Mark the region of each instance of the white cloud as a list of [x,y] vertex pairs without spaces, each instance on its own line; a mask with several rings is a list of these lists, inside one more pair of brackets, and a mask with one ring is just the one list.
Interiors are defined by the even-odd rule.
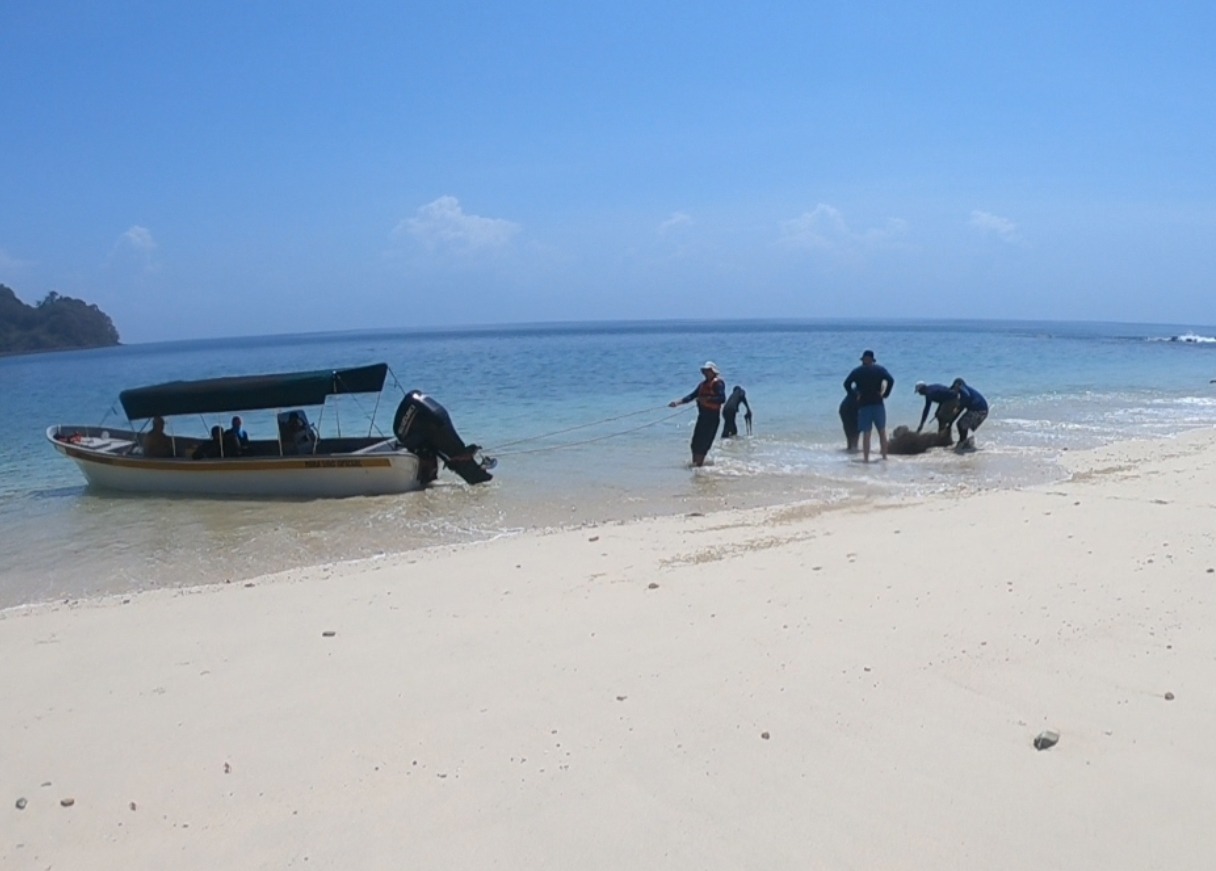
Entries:
[[678,228],[690,225],[693,222],[691,216],[683,212],[678,211],[672,213],[667,219],[660,223],[658,230],[659,235],[664,235]]
[[1016,241],[1018,237],[1018,227],[1012,220],[980,210],[973,210],[968,224],[985,234],[993,234],[1007,241]]
[[504,219],[490,218],[464,213],[456,196],[442,196],[432,202],[417,209],[414,217],[403,220],[395,227],[392,234],[394,238],[411,237],[430,249],[448,249],[469,252],[479,250],[502,249],[521,231],[520,225]]
[[150,231],[146,228],[138,225],[134,225],[119,236],[111,252],[110,261],[132,264],[146,272],[154,272],[160,267],[154,257],[158,246]]
[[0,269],[7,270],[18,271],[34,265],[32,262],[24,261],[12,256],[4,249],[0,247]]
[[120,237],[120,243],[127,245],[135,250],[147,253],[153,252],[157,246],[149,230],[143,226],[133,225]]
[[781,223],[778,244],[789,248],[849,253],[864,248],[898,246],[907,234],[908,224],[902,219],[889,219],[884,226],[871,228],[858,232],[851,229],[838,209],[828,204],[819,203],[813,210]]

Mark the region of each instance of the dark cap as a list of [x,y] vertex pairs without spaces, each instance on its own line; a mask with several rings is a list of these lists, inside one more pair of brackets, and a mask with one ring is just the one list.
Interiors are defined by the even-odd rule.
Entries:
[[861,358],[862,361],[875,359],[875,353],[871,350],[868,349],[863,351]]

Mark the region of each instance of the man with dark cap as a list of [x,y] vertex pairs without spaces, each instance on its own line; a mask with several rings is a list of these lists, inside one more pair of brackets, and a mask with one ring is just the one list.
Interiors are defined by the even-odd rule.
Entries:
[[974,433],[988,416],[989,408],[987,401],[979,391],[965,383],[962,378],[956,378],[950,388],[959,392],[959,405],[963,412],[957,420],[958,436],[957,450],[961,451],[975,447],[973,434],[969,439],[968,432]]
[[888,443],[884,399],[889,396],[894,384],[894,378],[884,367],[878,364],[873,351],[866,349],[861,356],[861,365],[852,370],[844,381],[844,389],[850,393],[856,392],[858,399],[858,427],[862,435],[863,462],[869,462],[872,427],[878,430],[882,459],[888,459]]

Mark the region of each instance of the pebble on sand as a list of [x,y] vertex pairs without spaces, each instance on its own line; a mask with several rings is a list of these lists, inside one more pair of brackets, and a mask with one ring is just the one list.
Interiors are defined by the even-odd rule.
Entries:
[[68,797],[60,800],[61,806],[65,807],[69,807],[73,806],[75,802],[74,798]]
[[27,799],[23,797],[19,797],[16,801],[15,806],[17,810],[23,810],[27,805]]
[[760,737],[764,740],[769,740],[770,738],[770,733],[767,731],[765,731],[761,733]]
[[333,637],[336,635],[336,631],[332,630],[326,630],[322,632],[322,637]]
[[1043,750],[1048,749],[1054,746],[1058,743],[1060,737],[1059,733],[1050,730],[1046,730],[1039,733],[1035,738],[1033,744],[1036,750]]
[[1173,692],[1166,692],[1164,695],[1164,699],[1167,701],[1171,701],[1175,699],[1175,696]]

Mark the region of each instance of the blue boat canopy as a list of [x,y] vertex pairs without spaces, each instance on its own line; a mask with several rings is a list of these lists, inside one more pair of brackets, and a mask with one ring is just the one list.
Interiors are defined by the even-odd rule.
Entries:
[[128,419],[133,421],[158,416],[230,412],[321,405],[329,395],[381,392],[388,369],[387,363],[347,369],[218,378],[194,381],[177,381],[126,390],[120,393],[120,400]]

